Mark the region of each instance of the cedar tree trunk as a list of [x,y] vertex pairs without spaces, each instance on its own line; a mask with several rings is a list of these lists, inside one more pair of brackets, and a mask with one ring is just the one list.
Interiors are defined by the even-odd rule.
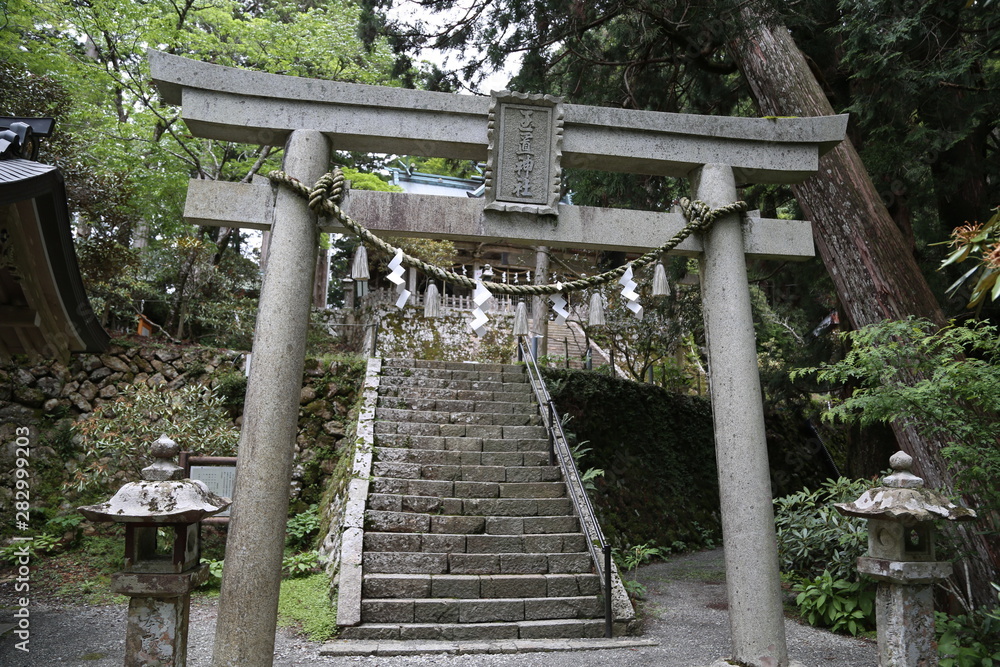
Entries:
[[[853,327],[859,328],[882,320],[919,316],[944,325],[944,316],[916,262],[906,240],[885,207],[853,145],[847,139],[820,160],[820,172],[792,190],[812,224],[817,247]],[[786,27],[767,24],[749,4],[740,11],[746,33],[730,45],[730,51],[749,84],[762,116],[832,116],[833,108]],[[943,443],[926,437],[901,423],[891,424],[899,446],[914,458],[914,472],[924,478],[928,486],[953,489],[952,477],[939,451]],[[992,603],[991,573],[997,565],[991,545],[973,528],[960,530],[964,548],[974,556],[969,562],[973,593],[978,604]]]

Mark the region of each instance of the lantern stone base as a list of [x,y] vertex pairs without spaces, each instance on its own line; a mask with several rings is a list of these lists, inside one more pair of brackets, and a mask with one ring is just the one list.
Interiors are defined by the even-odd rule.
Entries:
[[115,573],[112,578],[112,588],[114,592],[131,596],[128,614],[125,667],[185,667],[190,592],[209,577],[208,565],[203,564],[196,568],[180,574],[166,573],[137,573],[123,572]]
[[130,598],[126,636],[125,667],[186,667],[186,649],[190,594],[174,598],[150,597],[141,596]]
[[933,667],[939,664],[935,641],[933,590],[930,584],[907,585],[879,582],[876,597],[876,619],[878,634],[879,667]]

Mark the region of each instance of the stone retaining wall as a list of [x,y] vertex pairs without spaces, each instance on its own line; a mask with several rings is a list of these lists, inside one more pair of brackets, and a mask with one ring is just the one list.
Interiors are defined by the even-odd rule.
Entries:
[[[111,401],[132,386],[142,385],[178,388],[194,383],[216,387],[225,384],[231,386],[243,377],[246,352],[190,347],[145,346],[129,347],[114,345],[103,355],[82,354],[73,356],[68,366],[54,361],[0,366],[0,514],[12,511],[15,440],[15,430],[20,426],[31,427],[33,463],[52,463],[60,457],[68,475],[72,473],[82,457],[79,435],[74,436],[76,456],[61,454],[44,444],[48,435],[90,417],[96,408]],[[307,504],[317,502],[328,477],[333,473],[338,461],[328,453],[339,449],[351,409],[364,374],[344,362],[306,359],[291,493],[292,501]],[[242,398],[229,396],[235,426],[242,424]]]

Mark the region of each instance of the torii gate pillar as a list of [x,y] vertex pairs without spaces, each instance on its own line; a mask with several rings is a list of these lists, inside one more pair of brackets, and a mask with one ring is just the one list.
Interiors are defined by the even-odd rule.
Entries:
[[[277,190],[274,201],[274,220],[268,265],[262,285],[238,455],[232,516],[230,521],[213,656],[213,667],[252,667],[272,665],[285,531],[289,501],[288,482],[291,478],[313,280],[317,249],[317,220],[305,201],[286,189]],[[328,169],[331,148],[326,136],[315,130],[297,130],[291,133],[285,147],[283,170],[305,183],[314,183]]]
[[[718,219],[704,236],[700,270],[719,485],[729,613],[734,658],[742,664],[784,666],[788,664],[764,420],[756,348],[740,216],[735,213]],[[728,165],[708,164],[691,174],[694,196],[716,209],[738,199],[733,171]]]

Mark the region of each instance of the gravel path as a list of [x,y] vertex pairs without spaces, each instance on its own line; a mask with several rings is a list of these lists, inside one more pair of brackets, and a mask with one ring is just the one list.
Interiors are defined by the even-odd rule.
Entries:
[[[274,667],[317,665],[354,665],[388,667],[412,665],[436,665],[482,667],[544,664],[548,667],[620,666],[656,665],[662,667],[702,667],[731,654],[725,598],[722,552],[718,550],[687,555],[640,568],[637,577],[649,590],[640,611],[646,619],[644,638],[660,641],[658,646],[623,649],[499,655],[427,655],[404,657],[320,657],[321,644],[305,640],[284,629],[277,631]],[[123,663],[125,607],[52,606],[39,603],[31,606],[30,654],[14,649],[15,637],[9,633],[0,638],[0,667],[39,667],[57,665],[88,667],[119,667]],[[788,621],[786,627],[791,657],[807,667],[874,667],[877,663],[874,642],[834,635]],[[217,603],[199,598],[192,603],[188,657],[188,667],[209,667]],[[0,585],[0,626],[11,621],[13,598],[11,582]]]

